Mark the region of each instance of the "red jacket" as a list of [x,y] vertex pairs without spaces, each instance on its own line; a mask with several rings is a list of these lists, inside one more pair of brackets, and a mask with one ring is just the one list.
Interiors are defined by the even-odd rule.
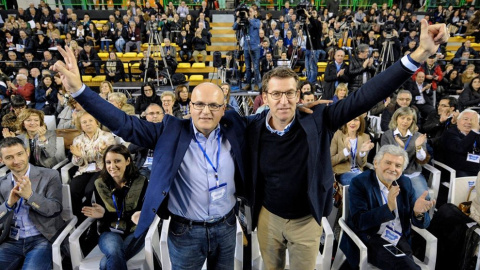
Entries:
[[418,72],[422,72],[426,74],[424,75],[430,75],[437,76],[439,77],[435,80],[430,80],[426,78],[425,77],[425,82],[430,83],[432,83],[432,90],[436,91],[438,83],[442,81],[443,77],[443,73],[441,68],[438,64],[434,64],[434,68],[428,68],[426,63],[425,63],[421,65],[421,66],[415,73],[412,77],[414,81],[416,80],[416,76]]
[[26,83],[24,87],[18,85],[18,84],[14,87],[17,87],[17,90],[8,89],[7,94],[8,96],[15,95],[20,95],[25,98],[26,101],[34,101],[34,92],[35,88],[33,84],[29,83]]

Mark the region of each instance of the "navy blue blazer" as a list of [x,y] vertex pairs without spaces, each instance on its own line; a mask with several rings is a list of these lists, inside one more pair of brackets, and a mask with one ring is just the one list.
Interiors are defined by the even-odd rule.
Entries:
[[[75,99],[82,105],[81,106],[115,134],[123,138],[124,140],[149,149],[154,149],[154,156],[150,179],[138,226],[135,231],[136,238],[147,230],[157,213],[160,217],[168,217],[167,198],[172,183],[182,162],[189,145],[194,134],[191,120],[182,120],[172,116],[166,115],[161,123],[151,123],[134,116],[129,116],[112,105],[86,86],[85,91]],[[235,173],[236,195],[242,196],[244,192],[244,169],[242,157],[245,146],[244,131],[246,121],[236,113],[227,111],[220,121],[221,132],[228,140],[231,145],[231,151],[235,164]]]
[[[334,175],[331,163],[330,150],[330,143],[334,133],[339,127],[359,115],[366,112],[381,100],[385,99],[414,73],[406,68],[399,61],[385,71],[375,76],[360,88],[346,98],[330,106],[321,105],[314,108],[313,114],[306,114],[297,112],[296,117],[307,136],[308,154],[307,174],[308,180],[308,198],[310,202],[310,209],[313,216],[320,225],[322,216],[328,216],[332,209],[332,203]],[[247,143],[248,151],[247,156],[249,160],[245,162],[248,182],[249,201],[253,208],[252,228],[256,227],[259,212],[263,203],[264,185],[259,177],[259,144],[262,128],[265,124],[267,111],[264,111],[261,115],[257,115],[250,118],[247,124]],[[293,167],[296,160],[292,160]]]
[[[347,224],[366,245],[370,239],[377,234],[381,224],[394,219],[395,215],[388,207],[388,205],[383,203],[380,189],[376,175],[374,170],[368,170],[353,179],[349,187],[349,205],[350,213],[347,219]],[[416,200],[410,179],[403,175],[397,181],[400,187],[400,192],[397,198],[397,206],[401,223],[402,233],[410,243],[411,231],[411,224],[421,228],[427,228],[431,220],[427,212],[424,219],[420,221],[414,217],[413,208]],[[345,234],[341,241],[340,247],[345,254],[348,260],[351,265],[358,265],[359,261],[359,252],[352,240]]]

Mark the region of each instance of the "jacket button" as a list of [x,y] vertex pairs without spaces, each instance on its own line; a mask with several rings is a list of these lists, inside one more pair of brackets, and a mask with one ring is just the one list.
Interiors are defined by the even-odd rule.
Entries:
[[167,194],[167,192],[163,191],[162,194],[164,196],[168,195]]
[[152,212],[155,213],[156,213],[156,209],[154,208],[152,208]]

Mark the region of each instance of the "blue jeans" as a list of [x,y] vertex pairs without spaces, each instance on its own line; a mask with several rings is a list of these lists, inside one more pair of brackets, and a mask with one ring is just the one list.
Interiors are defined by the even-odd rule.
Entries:
[[309,82],[314,83],[317,81],[318,71],[318,67],[317,65],[321,52],[326,53],[322,50],[316,50],[310,51],[312,50],[306,50],[305,59],[305,65],[306,69],[307,79]]
[[109,49],[110,41],[101,41],[101,50],[103,51],[107,50],[105,51],[109,52]]
[[171,219],[168,235],[168,245],[170,258],[172,265],[172,270],[187,269],[201,269],[207,258],[207,269],[234,269],[234,259],[236,240],[236,218],[233,214],[224,221],[214,226],[208,227],[200,225],[192,225],[180,223]]
[[100,265],[100,269],[111,269],[120,270],[122,269],[127,270],[127,261],[136,255],[140,250],[144,248],[144,243],[146,232],[138,238],[134,238],[134,233],[129,234],[124,240],[120,234],[112,232],[103,232],[100,236],[98,244],[100,249],[105,255],[101,260]]
[[[38,235],[36,236],[28,237],[23,239],[15,240],[8,238],[0,245],[0,268],[6,270],[11,270],[20,268],[23,269],[41,270],[43,269],[48,270],[52,269],[52,244],[42,235]],[[23,267],[21,266],[23,261]]]
[[[251,66],[252,58],[253,60],[254,69],[255,75],[255,81],[256,83],[260,88],[261,84],[261,80],[259,64],[260,62],[260,51],[257,47],[257,49],[253,49],[249,51],[248,50],[244,50],[244,56],[246,68],[246,80],[247,84],[250,84],[251,82],[252,77],[251,72],[252,74]],[[248,46],[246,43],[246,48],[248,48]]]
[[362,173],[361,171],[360,171],[356,173],[354,172],[348,172],[340,175],[339,178],[339,182],[344,186],[349,185],[353,178]]
[[[421,173],[419,176],[414,177],[410,178],[415,195],[415,200],[419,198],[424,192],[424,191],[428,191],[428,187],[427,182],[425,178]],[[429,197],[430,196],[427,196],[427,200]]]
[[123,48],[126,42],[125,41],[123,38],[119,38],[115,43],[115,47],[118,53],[119,52],[123,52]]

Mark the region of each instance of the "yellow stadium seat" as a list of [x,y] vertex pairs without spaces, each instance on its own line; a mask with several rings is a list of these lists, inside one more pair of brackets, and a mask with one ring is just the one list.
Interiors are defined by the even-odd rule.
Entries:
[[103,59],[104,58],[108,58],[109,54],[110,53],[98,53],[98,56]]
[[123,53],[119,52],[116,52],[117,57],[119,58],[123,57]]
[[94,77],[93,77],[91,81],[94,82],[102,82],[106,80],[106,76],[104,75],[98,75]]
[[304,76],[300,76],[302,77],[299,77],[300,82],[301,81],[305,81],[307,78]]
[[190,68],[190,66],[191,68],[190,63],[179,63],[177,67],[178,69],[183,68]]
[[132,68],[139,68],[140,64],[141,63],[134,63],[130,66],[132,66]]
[[137,56],[139,58],[143,58],[144,56],[144,54],[142,53],[138,53]]
[[204,76],[202,75],[191,75],[189,79],[189,81],[202,81],[204,80]]
[[128,69],[128,63],[123,63],[123,65],[124,69]]
[[123,57],[128,58],[133,58],[137,57],[137,53],[135,52],[127,52],[123,54]]
[[83,75],[85,76],[82,76],[82,81],[84,82],[88,82],[92,81],[92,76],[87,75]]
[[327,62],[318,62],[317,65],[317,67],[324,67],[324,69],[327,65]]
[[206,67],[205,64],[206,63],[193,63],[192,66],[192,68],[197,69],[202,69]]

